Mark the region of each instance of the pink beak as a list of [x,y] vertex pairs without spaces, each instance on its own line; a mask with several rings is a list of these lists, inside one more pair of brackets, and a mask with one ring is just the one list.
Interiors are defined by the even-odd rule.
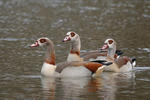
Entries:
[[38,47],[39,46],[38,42],[33,43],[35,44],[30,45],[30,47]]
[[71,40],[69,36],[66,36],[62,42],[70,41]]
[[106,44],[105,43],[101,49],[104,50],[108,48],[109,46]]

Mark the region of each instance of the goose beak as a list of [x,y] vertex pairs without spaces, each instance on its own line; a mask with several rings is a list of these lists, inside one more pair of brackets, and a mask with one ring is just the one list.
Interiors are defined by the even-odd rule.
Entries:
[[38,42],[34,42],[36,43],[30,45],[29,47],[38,47],[39,46]]
[[108,49],[109,46],[106,44],[105,43],[101,49],[102,50]]
[[62,42],[70,41],[72,39],[68,36],[66,36]]

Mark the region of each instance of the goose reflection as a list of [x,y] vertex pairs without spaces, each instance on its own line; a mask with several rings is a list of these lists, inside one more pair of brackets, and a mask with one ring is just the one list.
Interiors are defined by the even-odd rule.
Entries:
[[135,73],[135,72],[119,73],[108,72],[104,72],[101,77],[102,77],[101,81],[102,87],[101,86],[101,91],[98,92],[99,97],[104,100],[116,100],[116,93],[118,92],[119,88],[123,86],[124,83],[124,86],[128,86],[126,85],[130,82],[134,83]]
[[115,100],[116,98],[116,94],[118,90],[118,89],[122,83],[126,85],[129,84],[126,82],[131,82],[132,80],[134,84],[135,72],[123,73],[104,72],[103,72],[100,77],[94,77],[96,78],[90,77],[89,77],[69,78],[57,78],[41,78],[43,90],[44,96],[44,100],[52,100],[56,99],[67,100],[65,99],[77,100],[87,98],[89,98],[89,100],[100,100],[98,99],[107,100]]
[[61,88],[62,86],[63,95],[62,100],[71,99],[71,100],[75,100],[84,99],[86,97],[91,97],[87,94],[92,93],[92,91],[94,91],[93,93],[98,90],[95,88],[99,88],[96,86],[98,84],[94,84],[94,82],[92,78],[93,77],[81,77],[79,78],[62,78],[61,83],[62,81],[61,86],[62,84]]
[[55,96],[56,84],[56,80],[55,82],[56,78],[54,77],[41,77],[41,81],[43,93],[44,95],[43,96],[43,100],[55,100]]

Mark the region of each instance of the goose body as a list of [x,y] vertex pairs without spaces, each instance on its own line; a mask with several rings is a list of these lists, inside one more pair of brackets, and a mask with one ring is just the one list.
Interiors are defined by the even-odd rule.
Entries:
[[[104,68],[105,71],[109,71],[118,72],[127,72],[132,71],[132,70],[134,66],[131,64],[133,62],[128,61],[120,66],[119,68],[119,65],[115,62],[117,61],[113,61],[113,64],[109,66],[106,68]],[[119,59],[118,58],[118,60],[119,60]]]
[[[94,62],[77,61],[69,61],[58,63],[56,66],[55,61],[55,52],[53,42],[49,39],[45,37],[38,39],[35,43],[30,46],[31,47],[46,46],[47,48],[46,57],[41,70],[41,75],[44,76],[48,77],[52,76],[69,77],[87,76],[92,76],[92,75],[96,76],[100,74],[103,70],[103,69],[107,64],[98,63]],[[107,63],[110,64],[112,63]]]

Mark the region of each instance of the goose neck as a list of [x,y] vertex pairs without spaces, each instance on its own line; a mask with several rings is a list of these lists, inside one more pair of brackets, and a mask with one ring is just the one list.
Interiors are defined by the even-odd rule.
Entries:
[[112,47],[114,48],[110,48],[109,47],[107,56],[110,58],[114,59],[115,54],[116,50],[116,46]]
[[55,65],[55,54],[54,45],[52,41],[51,40],[47,40],[47,50],[46,55],[45,62],[50,64]]
[[81,44],[80,38],[77,38],[76,40],[71,43],[71,52],[80,52]]

